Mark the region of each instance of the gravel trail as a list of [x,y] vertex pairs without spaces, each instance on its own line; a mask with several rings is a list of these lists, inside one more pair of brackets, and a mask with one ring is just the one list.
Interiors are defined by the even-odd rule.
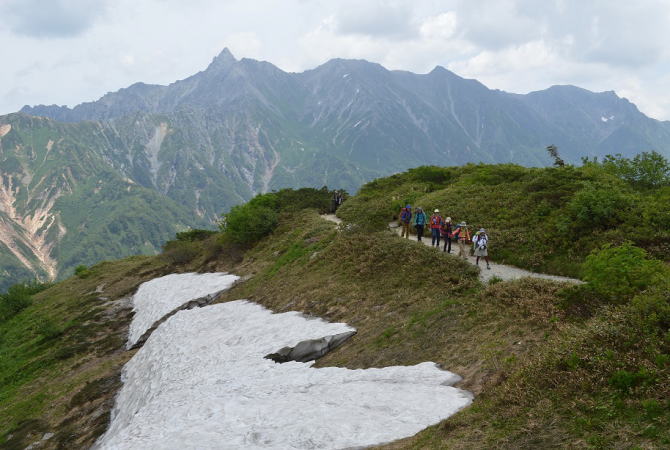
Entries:
[[[532,272],[509,265],[501,264],[491,261],[490,265],[490,269],[486,269],[486,262],[480,257],[480,273],[479,277],[482,282],[488,282],[492,277],[497,277],[503,280],[510,280],[528,277],[546,279],[563,282],[580,284],[584,282],[577,279],[566,277]],[[337,224],[342,223],[342,220],[333,214],[322,215],[323,218]],[[401,228],[394,222],[388,225],[400,238]],[[431,236],[424,237],[421,243],[427,246],[431,247]],[[452,243],[452,254],[455,258],[458,247],[456,243]],[[476,265],[476,258],[469,255],[468,260],[472,265]],[[408,239],[418,243],[415,236]],[[442,248],[434,250],[442,252]]]

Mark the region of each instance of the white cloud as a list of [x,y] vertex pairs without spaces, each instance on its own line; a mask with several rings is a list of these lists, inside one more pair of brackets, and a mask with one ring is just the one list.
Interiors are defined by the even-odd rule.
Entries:
[[241,32],[228,35],[224,40],[224,47],[228,47],[234,55],[241,55],[250,58],[260,58],[262,54],[261,51],[262,43],[256,34],[252,32]]
[[90,1],[86,0],[51,0],[47,1],[33,0],[6,0],[0,7],[0,27],[5,27],[17,34],[31,37],[42,38],[54,37],[59,38],[76,36],[93,26],[96,20],[105,14],[108,4],[107,0]]
[[446,40],[453,36],[456,30],[457,24],[457,17],[454,11],[451,11],[443,13],[428,18],[424,20],[420,27],[420,32],[421,36],[427,39],[433,39]]

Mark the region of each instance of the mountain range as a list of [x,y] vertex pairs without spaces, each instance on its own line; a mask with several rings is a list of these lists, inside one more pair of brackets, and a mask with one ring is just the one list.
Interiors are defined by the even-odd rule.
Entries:
[[596,93],[573,86],[557,86],[523,95],[489,89],[476,80],[464,79],[440,66],[425,74],[389,70],[368,61],[336,59],[303,73],[288,73],[267,62],[235,58],[226,48],[204,71],[166,86],[138,83],[73,108],[53,105],[26,106],[19,112],[0,117],[0,289],[27,277],[54,278],[70,273],[75,266],[138,253],[154,252],[177,231],[190,227],[211,227],[222,212],[258,193],[285,187],[326,186],[354,191],[365,181],[421,165],[458,165],[470,162],[511,162],[533,167],[551,164],[544,148],[553,143],[567,162],[578,163],[580,158],[619,153],[628,156],[650,149],[670,156],[670,123],[647,118],[635,105],[611,92]]

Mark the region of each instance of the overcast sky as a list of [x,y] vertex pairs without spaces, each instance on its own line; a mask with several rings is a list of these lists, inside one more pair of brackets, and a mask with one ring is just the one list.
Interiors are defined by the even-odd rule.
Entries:
[[439,64],[465,77],[478,79],[489,87],[523,94],[558,84],[572,84],[597,91],[612,90],[636,103],[643,112],[657,119],[670,120],[670,0],[406,0],[398,1],[357,0],[0,0],[0,114],[16,111],[26,104],[64,104],[72,106],[137,82],[166,84],[201,71],[226,46],[237,56],[266,60],[288,71],[303,71],[335,57],[368,59],[391,69],[403,69],[423,73]]

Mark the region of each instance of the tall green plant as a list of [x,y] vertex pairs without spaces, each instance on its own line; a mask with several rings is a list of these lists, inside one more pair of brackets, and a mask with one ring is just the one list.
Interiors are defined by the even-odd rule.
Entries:
[[630,241],[619,246],[605,245],[599,250],[592,252],[586,259],[582,267],[583,277],[596,292],[614,302],[622,302],[630,300],[633,296],[666,277],[669,271],[661,261],[649,258],[646,251],[635,246]]

